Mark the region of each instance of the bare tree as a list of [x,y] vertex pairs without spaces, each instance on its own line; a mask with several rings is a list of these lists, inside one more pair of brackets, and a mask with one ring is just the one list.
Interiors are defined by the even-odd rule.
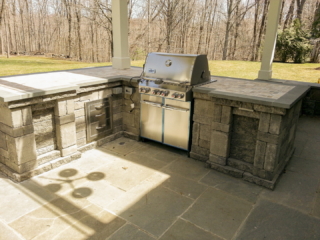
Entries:
[[302,18],[302,14],[304,6],[306,2],[306,0],[297,0],[297,19],[299,19],[301,23]]
[[270,0],[265,0],[264,3],[264,8],[262,17],[260,27],[259,33],[256,46],[256,53],[255,60],[257,61],[259,57],[261,44],[263,36],[266,30],[266,18],[270,2]]
[[178,11],[178,9],[181,5],[181,1],[177,0],[158,0],[161,5],[161,14],[164,20],[165,24],[166,34],[165,39],[167,46],[165,51],[170,52],[171,48],[171,44],[173,32],[174,30],[177,26],[182,18]]
[[283,26],[283,29],[287,28],[292,23],[294,10],[294,4],[296,0],[291,0],[290,6]]
[[1,44],[0,47],[1,54],[3,54],[4,47],[3,43],[4,41],[2,31],[2,24],[4,15],[4,11],[6,3],[6,0],[1,0],[0,11],[0,40]]
[[241,2],[241,0],[227,0],[227,8],[226,19],[225,36],[223,49],[223,53],[222,60],[226,60],[227,58],[229,42],[229,38],[231,30],[233,26],[233,23],[232,18],[234,17],[235,13],[236,10]]

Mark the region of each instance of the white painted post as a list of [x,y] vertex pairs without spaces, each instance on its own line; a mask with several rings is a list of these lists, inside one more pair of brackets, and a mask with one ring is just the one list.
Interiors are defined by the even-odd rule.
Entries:
[[282,0],[271,0],[268,13],[267,26],[264,46],[263,49],[261,67],[258,75],[258,79],[269,80],[272,78],[272,63],[274,56],[275,49],[277,36],[277,32],[278,28],[280,12],[281,8]]
[[112,0],[112,15],[113,37],[113,47],[114,55],[112,59],[112,64],[113,68],[118,69],[129,69],[130,67],[129,47],[128,38],[128,9],[126,0]]

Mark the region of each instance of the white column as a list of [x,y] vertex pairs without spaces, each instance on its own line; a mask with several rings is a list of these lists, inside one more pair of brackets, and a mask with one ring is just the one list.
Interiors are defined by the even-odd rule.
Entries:
[[279,21],[279,17],[281,8],[282,0],[271,0],[268,13],[267,26],[264,46],[263,49],[261,67],[258,75],[258,79],[269,80],[272,78],[272,63],[274,56],[276,41],[277,37],[277,33]]
[[130,67],[129,47],[128,40],[128,9],[126,0],[112,0],[112,15],[113,37],[113,47],[114,55],[112,61],[113,68],[118,69],[129,69]]

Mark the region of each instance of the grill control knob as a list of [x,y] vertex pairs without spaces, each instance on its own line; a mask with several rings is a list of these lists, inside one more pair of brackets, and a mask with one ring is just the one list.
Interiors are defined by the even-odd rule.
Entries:
[[154,89],[152,92],[153,95],[157,95],[159,91],[160,90]]
[[152,89],[149,88],[145,88],[145,93],[147,93]]
[[169,93],[169,91],[161,91],[161,96],[167,96]]
[[177,98],[178,94],[176,92],[172,94],[171,97],[173,98]]
[[184,96],[184,94],[178,94],[178,98],[182,99]]

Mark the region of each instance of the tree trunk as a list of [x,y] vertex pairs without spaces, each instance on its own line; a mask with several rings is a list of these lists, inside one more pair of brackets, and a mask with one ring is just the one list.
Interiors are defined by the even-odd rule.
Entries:
[[6,0],[1,0],[0,11],[0,39],[1,45],[0,52],[1,50],[0,54],[1,56],[4,52],[4,41],[2,28],[2,24],[5,10],[4,11],[6,4]]
[[237,45],[238,32],[241,21],[240,18],[239,9],[239,5],[236,6],[236,10],[235,17],[236,15],[235,23],[234,36],[232,50],[231,56],[232,60],[235,60],[235,56]]
[[251,61],[256,61],[257,51],[258,51],[256,42],[257,36],[258,17],[260,9],[260,0],[255,0],[255,13],[254,20],[253,37],[253,46],[252,50]]
[[6,4],[6,0],[1,0],[0,11],[0,30],[2,26],[2,21],[4,16],[4,12]]
[[279,21],[279,22],[280,27],[282,23],[283,13],[285,2],[287,0],[282,0],[282,3],[280,12]]
[[291,2],[286,18],[284,24],[283,29],[287,28],[292,22],[294,10],[294,4],[296,0],[291,0]]
[[74,9],[75,7],[75,13],[77,21],[77,29],[78,51],[78,60],[82,61],[82,46],[81,29],[81,18],[80,13],[81,15],[81,10],[79,5],[75,0],[74,4],[75,3]]
[[266,16],[268,11],[270,0],[265,0],[264,7],[263,15],[261,21],[260,29],[257,42],[256,49],[256,54],[255,59],[256,61],[259,60],[260,50],[262,39],[262,37],[266,29],[265,25],[266,21]]
[[297,0],[297,19],[301,20],[299,21],[302,22],[302,18],[301,18],[305,2],[307,1],[305,0]]
[[6,17],[4,19],[5,30],[6,40],[6,54],[8,59],[10,56],[10,47],[9,32],[8,28],[9,22],[9,20],[7,18],[8,14],[6,14]]
[[204,28],[206,17],[206,13],[208,6],[208,0],[205,0],[205,4],[204,8],[206,9],[203,9],[201,18],[200,22],[199,33],[199,37],[197,49],[197,54],[200,54],[201,50],[201,46],[203,45],[202,41],[204,32]]
[[233,9],[233,1],[235,0],[227,0],[227,18],[225,36],[223,49],[223,53],[222,60],[227,60],[228,49],[229,41],[229,36],[231,28],[231,20]]
[[63,0],[64,6],[65,4],[66,13],[68,24],[68,37],[67,52],[68,58],[71,58],[72,36],[72,17],[71,8],[69,0]]
[[319,63],[320,61],[320,40],[319,40],[316,42],[315,43],[311,52],[310,58],[310,62],[315,63]]

